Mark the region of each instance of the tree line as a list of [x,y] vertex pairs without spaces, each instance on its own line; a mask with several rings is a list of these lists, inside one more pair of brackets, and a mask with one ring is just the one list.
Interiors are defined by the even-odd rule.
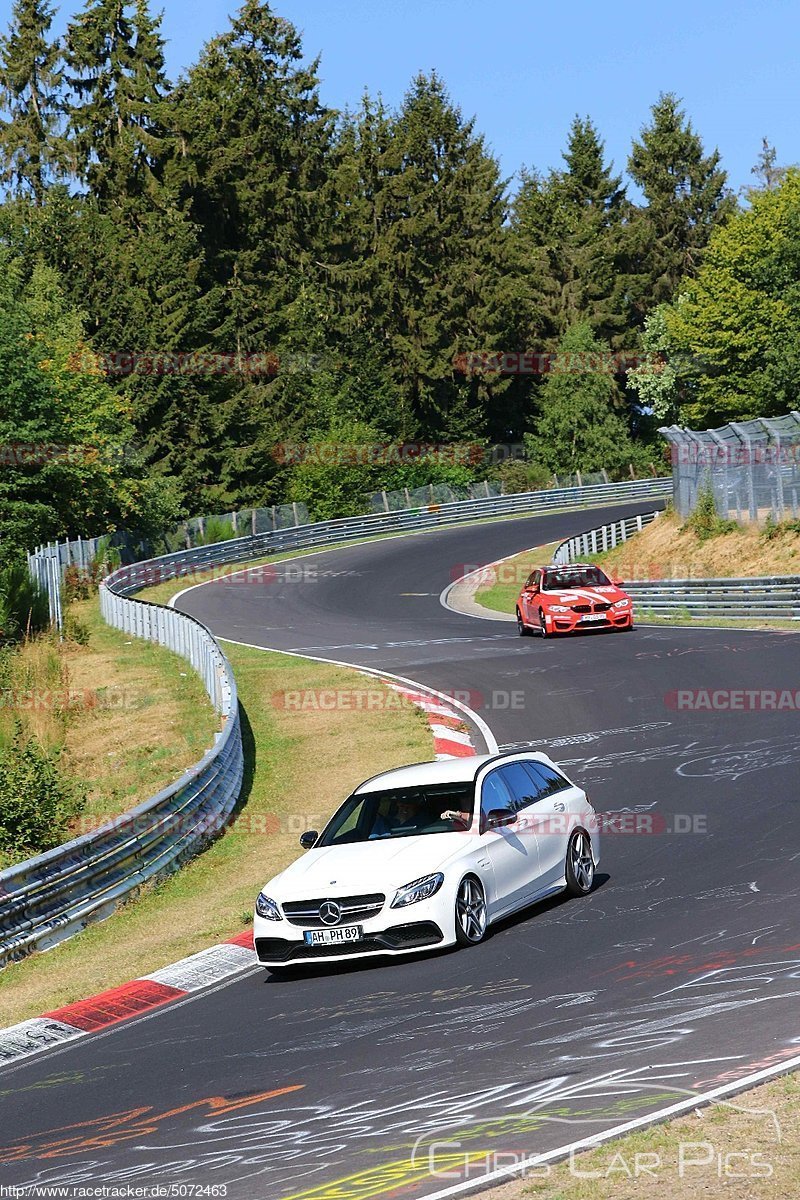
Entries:
[[[167,78],[160,20],[143,0],[89,0],[56,40],[49,0],[15,0],[9,32],[0,40],[0,175],[5,189],[0,217],[0,444],[80,444],[87,453],[8,462],[0,470],[0,550],[67,533],[96,533],[123,523],[151,529],[173,516],[302,499],[311,503],[335,486],[336,466],[281,461],[274,447],[286,443],[524,443],[531,470],[623,472],[662,458],[655,429],[665,418],[710,421],[734,411],[783,411],[793,395],[795,367],[765,334],[794,330],[787,272],[797,287],[795,251],[775,246],[775,228],[794,245],[799,186],[764,143],[758,185],[743,208],[731,191],[717,150],[708,150],[674,94],[661,94],[631,146],[625,180],[608,160],[600,133],[589,116],[574,117],[560,168],[506,179],[473,119],[465,117],[436,73],[416,75],[397,109],[366,93],[355,111],[335,112],[320,99],[319,60],[306,61],[297,30],[260,0],[249,0],[175,83]],[[475,478],[481,467],[433,459],[393,469],[364,465],[349,492]],[[534,373],[464,368],[465,356],[522,352],[609,358],[611,369]],[[739,347],[719,344],[725,320],[735,311],[740,268],[756,293]],[[757,332],[773,358],[771,379],[750,395],[746,339]],[[636,370],[615,367],[619,354],[650,354]],[[171,369],[193,355],[225,369]],[[774,273],[758,264],[771,246]]]

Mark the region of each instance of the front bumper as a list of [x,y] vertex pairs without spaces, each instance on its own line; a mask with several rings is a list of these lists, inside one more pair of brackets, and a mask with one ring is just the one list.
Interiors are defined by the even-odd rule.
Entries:
[[428,920],[392,926],[381,931],[363,931],[363,935],[358,941],[333,945],[313,946],[306,944],[302,936],[298,938],[294,929],[292,937],[280,936],[265,936],[257,931],[254,942],[259,961],[263,966],[284,965],[290,963],[324,961],[340,961],[379,954],[401,954],[444,944],[444,934],[436,922]]
[[633,622],[633,609],[629,608],[616,612],[609,610],[605,613],[596,615],[602,616],[602,620],[583,621],[584,614],[571,612],[563,614],[545,613],[546,626],[549,632],[563,633],[601,629],[624,629],[630,627]]
[[442,889],[429,898],[404,908],[392,909],[388,901],[374,914],[359,920],[356,916],[341,920],[341,925],[360,925],[363,933],[357,941],[324,946],[306,945],[304,934],[309,930],[322,928],[320,921],[288,916],[283,908],[284,896],[278,902],[284,917],[280,922],[254,916],[254,942],[260,964],[266,966],[319,961],[343,961],[361,957],[408,954],[422,949],[443,947],[455,943],[455,885],[448,879]]

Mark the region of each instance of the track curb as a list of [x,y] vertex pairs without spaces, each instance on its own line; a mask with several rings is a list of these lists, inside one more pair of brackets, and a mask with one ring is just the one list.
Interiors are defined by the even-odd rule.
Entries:
[[[146,975],[84,999],[59,1007],[0,1030],[0,1069],[86,1035],[103,1031],[161,1008],[258,965],[258,959],[253,944],[253,932],[252,927],[221,943],[211,946]],[[436,760],[475,755],[476,751],[461,714],[443,699],[424,688],[412,689],[384,678],[387,686],[420,709],[428,720]]]

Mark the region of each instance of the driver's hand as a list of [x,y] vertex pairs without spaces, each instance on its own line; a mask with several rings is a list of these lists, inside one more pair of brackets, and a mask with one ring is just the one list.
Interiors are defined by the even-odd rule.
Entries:
[[466,824],[467,819],[466,815],[460,811],[452,810],[446,810],[441,815],[441,820],[458,820]]

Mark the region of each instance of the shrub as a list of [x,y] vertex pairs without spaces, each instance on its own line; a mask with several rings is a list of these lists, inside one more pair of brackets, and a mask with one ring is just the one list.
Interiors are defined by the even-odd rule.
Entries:
[[193,546],[205,546],[232,539],[237,536],[233,529],[230,519],[212,516],[204,519],[204,528],[202,532],[198,529],[192,536]]
[[18,723],[14,742],[0,753],[0,854],[7,863],[16,862],[51,848],[66,840],[70,823],[85,806],[85,795],[76,784],[65,777],[60,770],[57,755],[48,754],[34,738],[24,736]]
[[501,464],[498,470],[498,475],[502,485],[504,494],[513,494],[544,489],[551,485],[553,477],[551,472],[543,465],[519,459],[511,459]]
[[16,641],[47,628],[50,622],[47,594],[31,577],[26,565],[21,562],[12,562],[0,571],[0,642]]
[[709,483],[699,489],[695,506],[683,528],[692,531],[698,538],[702,542],[725,533],[740,529],[735,521],[721,518],[717,512],[713,489]]
[[773,540],[785,535],[800,533],[800,520],[792,519],[781,522],[776,521],[773,514],[771,512],[767,514],[761,534],[762,540],[767,541]]
[[74,564],[70,564],[65,568],[63,584],[63,595],[65,603],[69,604],[75,600],[83,600],[88,599],[92,591],[91,579],[88,573]]
[[65,638],[79,645],[88,645],[90,638],[89,627],[71,613],[65,613],[63,631]]
[[106,535],[98,540],[97,549],[87,568],[72,564],[67,565],[64,573],[63,588],[64,601],[68,604],[75,600],[85,600],[96,593],[102,580],[121,565],[121,555],[119,549],[111,544],[111,535]]

